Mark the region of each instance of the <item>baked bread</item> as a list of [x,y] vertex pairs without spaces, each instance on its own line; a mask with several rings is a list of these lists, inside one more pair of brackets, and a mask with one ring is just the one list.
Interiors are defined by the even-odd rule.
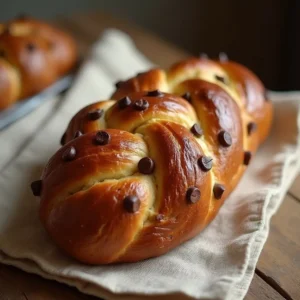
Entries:
[[34,194],[41,197],[40,218],[46,229],[56,244],[81,262],[91,264],[105,264],[119,262],[132,262],[161,255],[195,236],[215,217],[221,206],[241,178],[258,146],[268,135],[272,118],[272,103],[266,99],[264,86],[253,73],[239,64],[225,60],[219,61],[193,58],[176,64],[167,71],[159,69],[151,70],[119,84],[111,100],[95,103],[84,108],[73,117],[63,138],[65,143],[50,160],[44,170],[41,180],[31,183]]
[[75,42],[70,36],[52,26],[40,21],[25,17],[19,17],[5,24],[0,24],[0,110],[6,108],[18,100],[34,95],[50,85],[73,68],[77,60],[77,54]]

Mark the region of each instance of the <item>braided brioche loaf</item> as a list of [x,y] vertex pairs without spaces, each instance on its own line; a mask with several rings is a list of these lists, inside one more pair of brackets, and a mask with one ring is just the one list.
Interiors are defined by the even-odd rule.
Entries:
[[70,71],[74,66],[77,59],[77,55],[75,43],[71,37],[50,25],[27,17],[20,17],[5,24],[0,24],[0,110],[6,108],[18,100],[23,99],[39,92],[54,82],[60,77]]
[[229,61],[214,61],[206,59],[190,59],[174,65],[169,71],[155,69],[118,84],[112,100],[95,103],[84,108],[73,117],[63,138],[64,146],[51,158],[42,175],[42,179],[31,184],[35,195],[41,196],[40,217],[46,229],[59,246],[72,256],[83,262],[93,264],[104,264],[116,262],[131,262],[161,255],[196,235],[214,218],[224,201],[239,181],[257,147],[266,137],[269,131],[272,117],[272,105],[265,97],[265,89],[257,77],[244,67]]

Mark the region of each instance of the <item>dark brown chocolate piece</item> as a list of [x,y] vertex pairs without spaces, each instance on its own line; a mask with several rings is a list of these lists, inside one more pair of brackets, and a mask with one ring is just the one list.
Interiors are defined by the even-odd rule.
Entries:
[[138,166],[139,172],[143,174],[151,174],[153,172],[155,165],[154,161],[149,157],[144,157],[139,161]]
[[125,81],[119,81],[115,83],[116,88],[120,88],[121,86],[124,82]]
[[199,124],[195,123],[191,128],[191,132],[197,137],[201,137],[203,135],[203,131],[200,126]]
[[75,147],[71,146],[72,147],[69,147],[64,151],[62,155],[62,159],[65,161],[71,161],[75,159],[76,155],[76,151]]
[[251,135],[255,130],[256,132],[257,127],[256,123],[252,122],[249,122],[251,123],[248,123],[247,127],[247,131],[248,135]]
[[221,76],[216,74],[215,77],[215,79],[225,84],[227,84],[227,81],[224,76]]
[[138,211],[140,207],[140,201],[137,197],[133,195],[129,195],[124,198],[124,202],[123,200],[125,210],[130,213],[134,213]]
[[221,199],[222,196],[225,191],[225,189],[224,185],[216,183],[214,186],[213,190],[214,196],[217,200]]
[[149,91],[146,96],[153,97],[160,97],[164,95],[161,91],[157,90],[152,90],[154,91]]
[[41,195],[42,187],[42,180],[36,180],[38,181],[33,181],[31,184],[31,189],[34,196],[39,196]]
[[210,157],[207,156],[203,156],[198,159],[198,164],[201,169],[206,172],[210,170],[212,167],[213,163],[213,159]]
[[135,111],[136,110],[141,111],[146,110],[149,106],[149,104],[147,100],[144,99],[141,99],[137,100],[134,104]]
[[188,188],[188,189],[186,193],[186,198],[189,203],[193,203],[193,204],[200,200],[201,194],[200,190],[196,187],[192,187]]
[[110,136],[106,131],[98,131],[95,136],[94,141],[96,145],[105,145],[109,143],[111,137]]
[[125,97],[124,97],[118,101],[118,106],[120,109],[124,109],[129,106],[131,105],[131,99],[127,96]]
[[221,131],[218,135],[218,139],[220,144],[224,147],[230,147],[232,144],[232,139],[230,134],[226,131]]
[[92,121],[94,121],[100,118],[102,117],[100,116],[102,116],[104,112],[103,109],[95,109],[95,110],[88,112],[88,119]]
[[60,143],[62,146],[65,144],[66,140],[66,133],[64,133],[61,138]]
[[253,154],[249,151],[245,151],[244,154],[244,162],[243,160],[244,165],[247,165],[245,166],[249,165],[252,155]]

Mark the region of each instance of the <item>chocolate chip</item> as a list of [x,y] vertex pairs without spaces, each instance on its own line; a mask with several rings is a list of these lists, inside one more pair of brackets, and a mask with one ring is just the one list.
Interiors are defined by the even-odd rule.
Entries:
[[201,58],[199,59],[208,59],[209,58],[207,54],[205,53],[200,53],[199,57]]
[[257,127],[256,123],[252,122],[251,122],[247,124],[247,131],[248,135],[251,135],[255,130],[256,132]]
[[98,131],[95,136],[94,140],[95,144],[100,145],[105,145],[109,143],[111,137],[110,137],[109,133],[108,133],[105,131]]
[[230,59],[228,59],[228,55],[224,52],[220,52],[219,55],[219,61],[222,62],[226,62]]
[[41,195],[42,187],[42,180],[38,180],[31,183],[31,189],[34,196],[39,196]]
[[72,146],[70,147],[69,147],[64,151],[62,155],[62,159],[65,161],[71,161],[75,159],[76,153],[76,149]]
[[64,145],[66,141],[66,133],[64,133],[61,138],[60,143],[62,145]]
[[160,97],[164,95],[163,93],[158,90],[152,90],[154,91],[149,91],[146,96],[153,97]]
[[4,50],[2,49],[0,49],[0,57],[5,57],[6,55]]
[[137,100],[134,104],[135,111],[136,110],[141,111],[146,110],[149,106],[149,104],[147,100],[144,99],[141,99]]
[[164,220],[165,218],[166,217],[162,214],[158,214],[156,217],[156,220],[160,222]]
[[129,106],[130,106],[131,102],[131,99],[127,96],[125,97],[124,97],[118,101],[118,106],[120,109],[124,109]]
[[215,77],[215,79],[225,84],[227,84],[227,82],[225,78],[226,77],[221,76],[216,74]]
[[100,116],[102,116],[104,112],[103,109],[95,109],[95,110],[88,112],[88,119],[92,121],[94,121],[100,118],[102,117]]
[[243,161],[244,165],[249,165],[252,155],[250,151],[245,151],[244,154],[244,163]]
[[232,139],[230,134],[226,131],[221,131],[220,133],[219,131],[218,137],[219,143],[224,147],[230,147],[232,144]]
[[130,213],[134,213],[138,211],[140,207],[140,201],[137,197],[133,195],[129,195],[124,198],[123,202],[125,210]]
[[143,174],[151,174],[153,172],[155,165],[154,161],[152,159],[148,157],[144,157],[139,161],[138,166],[139,172]]
[[74,139],[78,138],[80,136],[84,134],[82,132],[78,130],[79,131],[76,131],[74,135]]
[[197,137],[201,137],[203,135],[203,131],[200,126],[200,125],[196,123],[190,128],[192,129],[190,129],[193,134]]
[[210,157],[207,156],[203,156],[198,159],[198,164],[201,169],[206,172],[210,170],[212,167],[213,163],[213,159]]
[[119,81],[115,83],[116,88],[120,88],[121,86],[124,82],[125,81]]
[[214,197],[217,199],[221,199],[222,196],[225,191],[225,189],[224,185],[216,183],[213,188]]
[[186,197],[187,201],[191,203],[195,203],[200,199],[201,195],[201,193],[199,189],[195,187],[192,187],[188,188],[188,189],[186,193]]
[[29,43],[26,45],[26,49],[30,52],[33,52],[36,48],[36,47],[33,43]]
[[185,99],[189,102],[191,102],[192,98],[191,99],[191,94],[189,92],[185,92],[187,93],[184,93],[181,97]]

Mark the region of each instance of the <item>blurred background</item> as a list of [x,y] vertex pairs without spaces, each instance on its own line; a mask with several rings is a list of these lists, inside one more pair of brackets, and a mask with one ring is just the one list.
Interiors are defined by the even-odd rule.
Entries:
[[300,0],[254,0],[250,1],[230,0],[225,1],[205,0],[153,0],[149,1],[133,0],[53,0],[49,1],[33,0],[1,0],[0,19],[4,21],[22,13],[49,20],[68,15],[92,11],[100,11],[129,20],[151,31],[157,35],[194,55],[204,52],[215,58],[220,51],[226,52],[230,58],[244,64],[253,70],[263,81],[269,89],[278,90],[287,90],[300,89],[300,78],[298,70],[300,66],[300,43],[299,39],[300,19]]

